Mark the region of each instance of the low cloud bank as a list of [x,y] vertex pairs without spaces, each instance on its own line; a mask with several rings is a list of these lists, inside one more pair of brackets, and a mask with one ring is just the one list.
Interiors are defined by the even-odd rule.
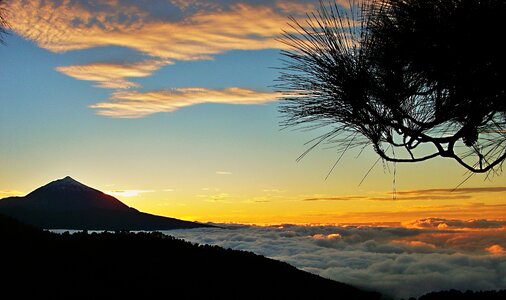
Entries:
[[[302,226],[290,225],[263,227],[234,225],[224,229],[214,228],[167,231],[166,233],[176,237],[203,244],[211,244],[233,249],[249,251],[289,263],[303,270],[318,274],[322,276],[364,288],[373,289],[396,298],[416,297],[431,291],[446,289],[477,290],[504,289],[506,285],[506,233],[505,227],[487,226],[483,229],[463,230],[449,230],[432,226],[427,228],[384,227],[362,226]],[[487,221],[482,224],[501,224],[501,221]],[[466,226],[473,222],[461,221]]]

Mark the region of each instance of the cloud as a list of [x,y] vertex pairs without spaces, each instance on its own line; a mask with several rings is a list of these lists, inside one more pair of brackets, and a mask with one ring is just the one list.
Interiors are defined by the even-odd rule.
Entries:
[[501,247],[506,247],[506,228],[501,228],[497,229],[493,229],[467,230],[468,229],[452,230],[422,230],[418,236],[408,237],[394,241],[397,243],[422,243],[432,245],[437,249],[457,253],[468,253],[478,255],[485,255],[490,254],[490,247],[497,245]]
[[262,195],[254,197],[244,202],[247,203],[266,203],[273,202],[273,200],[275,200],[286,201],[286,197],[282,194],[286,193],[286,190],[283,190],[274,188],[271,188],[267,189],[263,189],[259,191],[262,192]]
[[215,173],[218,175],[231,175],[232,173],[233,172],[225,171],[216,171]]
[[207,11],[198,10],[189,16],[183,15],[173,20],[166,18],[162,20],[153,17],[151,12],[145,11],[137,6],[126,4],[122,1],[106,2],[92,2],[88,4],[77,1],[52,2],[48,1],[10,1],[8,5],[11,13],[8,17],[14,31],[18,34],[35,42],[40,47],[55,52],[62,52],[106,46],[118,46],[133,49],[153,57],[167,58],[173,60],[185,60],[208,59],[213,55],[232,50],[254,50],[284,47],[277,39],[282,28],[289,29],[285,12],[288,6],[280,1],[281,8],[274,5],[259,5],[236,3],[226,6],[207,7]]
[[314,11],[315,7],[314,3],[305,3],[290,1],[276,1],[276,6],[280,8],[281,10],[287,14],[303,14]]
[[218,99],[188,99],[188,93],[194,93],[196,89],[178,89],[170,91],[124,92],[127,88],[140,88],[139,84],[126,79],[149,76],[164,65],[178,61],[209,60],[215,55],[235,50],[283,49],[288,47],[279,40],[282,31],[295,32],[288,24],[288,15],[301,22],[307,18],[306,12],[314,10],[314,3],[307,1],[216,1],[212,2],[196,0],[186,1],[174,0],[154,5],[140,5],[134,1],[64,1],[22,0],[8,2],[8,16],[14,32],[23,37],[34,42],[40,47],[56,53],[101,47],[116,46],[130,49],[150,58],[142,62],[121,64],[110,62],[94,63],[57,67],[58,71],[80,80],[96,81],[96,87],[116,89],[109,101],[93,105],[99,115],[120,118],[139,118],[158,112],[171,112],[181,107],[206,102],[241,104],[257,104],[278,99],[276,95],[232,87],[219,91],[208,90],[207,96],[212,97],[221,92]]
[[207,10],[211,9],[215,10],[219,9],[220,6],[219,6],[218,2],[212,2],[204,0],[170,0],[171,3],[179,8],[183,11],[187,11],[191,9],[198,11]]
[[311,197],[304,198],[303,201],[347,201],[354,200],[375,201],[379,201],[426,200],[464,200],[473,198],[473,194],[484,193],[502,193],[506,192],[506,187],[476,187],[472,188],[446,189],[426,189],[416,190],[396,191],[394,195],[391,192],[378,195],[348,195],[336,196],[318,195]]
[[225,229],[216,228],[166,231],[171,235],[198,243],[218,245],[228,248],[250,251],[262,255],[287,262],[303,270],[318,274],[322,276],[364,288],[376,290],[397,298],[417,297],[430,291],[446,289],[477,290],[499,289],[504,288],[504,279],[506,275],[506,260],[503,252],[506,247],[506,236],[503,230],[489,229],[471,232],[395,227],[355,226],[306,226],[286,225],[265,227],[230,225]]
[[231,197],[230,196],[228,193],[221,193],[219,194],[211,195],[209,196],[209,200],[211,200],[213,202],[224,200]]
[[152,190],[114,190],[110,191],[106,191],[105,193],[113,196],[120,197],[136,197],[143,193],[148,193],[155,192]]
[[[467,202],[467,203],[450,204],[442,205],[435,204],[406,207],[394,210],[392,209],[380,211],[352,212],[339,214],[337,217],[348,222],[363,222],[363,220],[373,220],[376,222],[392,222],[392,220],[409,223],[413,220],[426,218],[426,216],[431,216],[439,218],[454,219],[478,219],[486,216],[491,219],[503,220],[506,213],[506,204],[491,204]],[[333,214],[319,214],[314,216],[322,219],[337,218],[335,213]]]
[[478,219],[464,220],[437,218],[426,218],[417,220],[407,223],[408,226],[419,228],[445,229],[475,229],[496,228],[500,228],[506,226],[506,221],[494,220]]
[[316,196],[308,198],[303,199],[303,201],[342,201],[361,200],[370,200],[370,198],[366,196],[358,195],[345,195],[343,196]]
[[464,195],[460,194],[454,195],[450,194],[432,195],[427,195],[423,194],[417,195],[415,194],[401,195],[388,194],[384,196],[373,196],[355,195],[333,196],[326,196],[312,197],[303,199],[303,201],[350,201],[354,200],[373,201],[403,201],[426,200],[461,200],[473,198],[469,195]]
[[[262,197],[257,197],[253,199],[252,202],[255,203],[268,203],[272,202],[272,201],[266,198]],[[250,202],[251,204],[251,201]]]
[[445,189],[423,189],[419,190],[397,191],[397,195],[413,195],[411,194],[420,195],[439,194],[443,193],[444,194],[448,193],[459,194],[471,194],[478,193],[501,192],[506,192],[506,187],[473,187],[469,188]]
[[200,194],[195,196],[199,198],[203,198],[208,202],[216,202],[225,200],[230,198],[231,197],[230,194],[226,193],[220,193],[216,194]]
[[147,92],[131,91],[120,91],[113,93],[109,102],[102,102],[89,106],[97,110],[97,114],[117,118],[140,118],[152,114],[162,112],[171,112],[184,107],[205,103],[239,104],[242,105],[261,104],[279,99],[279,94],[272,92],[263,92],[235,87],[218,90],[216,89],[190,88],[180,88],[168,90]]
[[147,60],[136,63],[117,64],[107,63],[98,63],[82,65],[77,65],[57,67],[56,70],[67,75],[80,80],[95,81],[97,83],[96,87],[116,89],[124,89],[141,87],[139,84],[127,80],[124,78],[143,77],[151,76],[153,72],[165,65],[170,64],[170,62],[165,60]]
[[341,234],[337,233],[332,233],[330,234],[326,234],[328,235],[322,234],[316,234],[310,237],[317,240],[331,240],[340,239],[342,238]]
[[397,241],[393,241],[397,243],[403,244],[414,247],[423,247],[427,248],[436,249],[436,245],[421,241],[415,240],[411,241],[407,240],[401,240]]
[[[131,63],[105,62],[56,67],[58,71],[79,80],[96,81],[96,87],[116,89],[108,101],[92,105],[99,115],[117,118],[138,118],[159,112],[172,112],[181,107],[202,103],[259,104],[279,99],[278,95],[243,88],[231,87],[221,90],[208,90],[192,88],[182,88],[169,91],[123,91],[130,88],[140,88],[139,84],[127,79],[150,76],[162,66],[179,61],[207,60],[218,54],[234,50],[282,49],[288,47],[279,40],[282,30],[293,30],[288,24],[288,14],[301,21],[308,17],[304,14],[314,6],[306,1],[247,1],[238,2],[218,1],[212,2],[196,0],[188,1],[175,0],[153,5],[142,5],[129,1],[36,1],[8,1],[9,19],[15,33],[36,43],[40,47],[56,53],[111,46],[128,48],[150,58],[141,62]],[[205,99],[195,98],[198,93]]]
[[92,48],[102,46],[111,45],[109,38],[121,33],[125,33],[129,30],[135,31],[141,28],[147,14],[135,6],[122,4],[117,1],[105,1],[92,3],[88,5],[83,2],[65,0],[60,2],[23,0],[25,1],[8,1],[7,6],[9,13],[7,17],[10,22],[12,30],[23,37],[33,41],[40,47],[55,52],[63,52],[73,50]]
[[287,192],[285,191],[287,190],[275,189],[263,189],[262,192],[266,193],[279,194]]
[[493,255],[496,256],[506,256],[506,249],[500,245],[493,245],[485,249]]

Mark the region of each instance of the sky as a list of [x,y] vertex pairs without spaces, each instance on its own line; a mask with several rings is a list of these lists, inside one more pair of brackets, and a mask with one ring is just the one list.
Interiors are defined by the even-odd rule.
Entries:
[[318,131],[284,129],[280,126],[279,97],[274,88],[282,64],[280,50],[286,48],[279,40],[282,30],[290,31],[288,16],[301,20],[314,9],[316,1],[183,0],[147,1],[20,1],[6,1],[6,13],[12,29],[0,49],[0,197],[23,195],[53,180],[69,176],[83,183],[113,195],[128,205],[150,213],[203,222],[265,224],[337,224],[366,223],[404,225],[430,218],[461,220],[482,219],[488,221],[506,220],[506,177],[500,174],[474,175],[468,179],[468,173],[453,161],[442,158],[416,164],[382,164],[370,147],[361,152],[349,150],[329,175],[329,171],[340,155],[331,144],[316,148],[300,161],[295,161],[309,146],[305,143],[319,135]]

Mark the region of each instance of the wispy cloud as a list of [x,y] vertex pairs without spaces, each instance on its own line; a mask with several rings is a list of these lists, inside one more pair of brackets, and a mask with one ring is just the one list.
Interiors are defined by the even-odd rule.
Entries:
[[259,1],[247,0],[239,2],[219,1],[212,2],[196,0],[188,1],[172,0],[156,6],[165,12],[154,11],[130,1],[66,1],[21,0],[8,2],[9,19],[14,32],[34,42],[40,47],[53,52],[61,52],[111,46],[128,48],[150,58],[141,62],[133,63],[102,62],[58,67],[58,71],[77,79],[96,82],[96,87],[118,89],[108,101],[92,105],[100,115],[118,118],[138,118],[159,112],[171,112],[181,107],[206,102],[238,104],[257,104],[278,99],[277,95],[240,88],[231,87],[223,90],[199,90],[203,99],[195,99],[196,89],[176,89],[171,91],[123,92],[129,88],[140,88],[139,84],[127,79],[149,76],[169,62],[213,59],[214,55],[236,50],[280,49],[287,46],[279,40],[282,30],[294,31],[288,24],[288,14],[301,21],[307,18],[306,13],[314,8],[314,3],[306,1]]
[[214,2],[203,0],[170,0],[171,3],[179,8],[183,11],[188,11],[186,10],[193,9],[199,11],[211,9],[215,9],[219,8],[219,6],[218,2]]
[[[380,211],[352,212],[344,213],[339,215],[337,219],[348,220],[345,222],[362,222],[365,220],[373,220],[376,222],[390,222],[393,220],[405,222],[411,222],[416,219],[422,219],[428,216],[432,216],[436,218],[453,219],[479,219],[486,215],[489,219],[503,220],[506,215],[506,204],[496,204],[474,203],[465,202],[445,205],[439,205],[435,203],[428,205],[407,207]],[[334,217],[335,220],[337,215],[323,214],[318,214],[314,217],[323,218],[327,218]]]
[[285,190],[277,189],[273,188],[275,189],[265,189],[261,190],[262,192],[266,193],[279,194],[284,193],[287,191]]
[[142,77],[146,77],[151,75],[157,70],[163,66],[172,63],[166,60],[147,60],[142,62],[121,64],[103,63],[98,63],[82,65],[77,65],[57,67],[56,69],[60,72],[77,79],[97,82],[96,87],[116,89],[124,89],[140,87],[139,84],[126,80],[126,78]]
[[402,191],[398,191],[397,194],[402,195],[419,194],[417,195],[424,194],[426,195],[431,194],[449,193],[460,194],[482,193],[495,192],[506,192],[506,187],[473,187],[471,188],[446,189],[428,189],[414,190]]
[[199,198],[203,198],[208,202],[219,202],[230,198],[231,197],[230,194],[226,193],[219,193],[215,194],[203,194],[195,195],[195,197]]
[[152,190],[114,190],[110,191],[106,191],[106,193],[113,196],[124,197],[136,197],[143,193],[148,193],[155,192]]
[[228,171],[216,171],[215,173],[218,175],[232,175],[232,172]]
[[304,198],[303,201],[342,201],[363,200],[371,200],[371,198],[366,196],[358,195],[353,195],[333,196],[317,196],[319,195],[312,197]]
[[302,15],[309,12],[313,11],[315,7],[314,3],[310,2],[301,2],[282,0],[284,1],[276,1],[276,6],[278,7],[284,12],[291,15],[292,14]]
[[349,195],[335,196],[319,195],[312,197],[307,197],[302,200],[305,201],[350,201],[354,200],[375,201],[390,201],[413,200],[464,200],[473,198],[473,194],[486,193],[506,193],[506,187],[475,187],[473,188],[445,189],[424,189],[416,190],[396,191],[395,194],[391,193],[385,193],[378,195]]
[[259,104],[278,99],[276,94],[232,87],[221,90],[210,90],[189,88],[166,91],[121,91],[130,88],[139,88],[139,84],[127,79],[149,76],[169,62],[208,59],[214,55],[233,50],[250,50],[273,49],[285,47],[277,39],[282,29],[287,29],[287,13],[293,14],[297,17],[302,17],[309,5],[287,1],[225,4],[217,2],[212,5],[199,1],[172,1],[173,7],[180,10],[177,17],[158,18],[134,4],[121,1],[92,2],[68,1],[59,2],[43,1],[9,1],[9,7],[12,30],[22,36],[35,42],[38,46],[54,52],[62,52],[107,46],[118,46],[133,49],[152,58],[141,62],[124,64],[107,62],[57,67],[58,71],[80,80],[96,81],[96,87],[118,89],[112,95],[109,101],[92,105],[100,115],[118,118],[137,118],[160,112],[172,112],[182,107],[202,103]]
[[181,108],[193,105],[205,103],[239,104],[242,105],[261,104],[279,99],[279,94],[272,92],[263,92],[247,89],[233,87],[220,90],[197,88],[182,88],[167,90],[147,92],[131,91],[120,91],[113,93],[109,102],[102,102],[89,106],[97,110],[97,114],[117,118],[140,118],[152,114],[162,112],[171,112]]

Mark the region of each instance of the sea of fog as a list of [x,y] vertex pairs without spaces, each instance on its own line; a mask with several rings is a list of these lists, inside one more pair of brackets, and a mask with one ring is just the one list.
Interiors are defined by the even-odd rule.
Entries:
[[503,225],[485,224],[479,223],[474,228],[446,230],[431,228],[382,227],[370,226],[304,226],[288,225],[264,227],[252,226],[224,225],[220,228],[208,228],[162,231],[166,234],[196,243],[215,245],[238,250],[245,250],[286,262],[300,269],[342,282],[368,289],[372,289],[396,298],[418,297],[428,292],[448,289],[475,290],[506,289],[506,232]]
[[[411,227],[347,226],[301,226],[297,225],[255,226],[220,224],[215,228],[203,228],[162,231],[163,233],[195,243],[215,245],[231,249],[250,251],[267,257],[286,262],[300,269],[332,279],[359,287],[374,290],[398,299],[403,298],[418,297],[428,292],[451,289],[468,290],[494,290],[506,288],[506,222],[481,220],[471,221],[446,220],[437,219],[424,222]],[[52,230],[58,234],[66,230]]]

